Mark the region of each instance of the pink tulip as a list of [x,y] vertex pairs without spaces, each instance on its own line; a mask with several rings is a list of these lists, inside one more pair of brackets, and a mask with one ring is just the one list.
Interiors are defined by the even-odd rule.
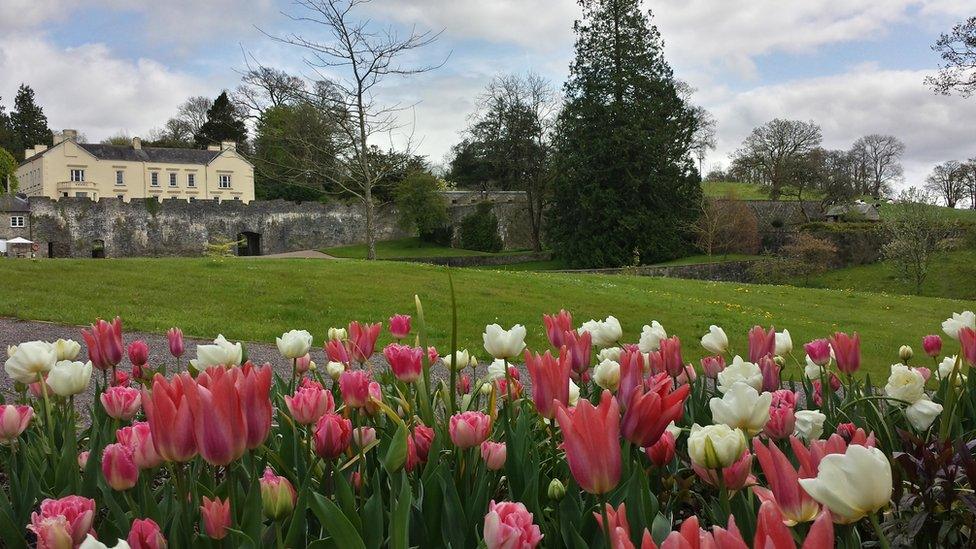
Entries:
[[358,427],[353,430],[352,439],[357,448],[365,448],[377,440],[377,436],[375,428],[371,427],[367,427]]
[[129,344],[127,351],[128,357],[133,366],[143,366],[147,364],[149,351],[148,346],[144,341],[138,340]]
[[976,330],[969,327],[965,327],[959,330],[958,335],[962,350],[962,355],[970,365],[976,367]]
[[856,331],[852,337],[842,332],[837,332],[830,339],[830,345],[834,352],[837,368],[842,372],[846,374],[851,374],[857,371],[860,367],[860,338]]
[[26,430],[33,416],[33,408],[25,405],[0,405],[0,441],[4,442],[8,442],[17,438]]
[[[45,390],[47,395],[50,396],[54,394],[54,392],[50,385],[46,384],[46,374],[43,381],[39,381],[32,383],[28,386],[31,394],[33,397],[40,400],[44,398]],[[43,383],[46,387],[41,384]]]
[[389,327],[391,334],[395,339],[400,340],[404,339],[409,335],[411,328],[411,317],[408,315],[396,314],[389,318]]
[[827,455],[834,454],[844,454],[849,445],[859,445],[869,447],[874,447],[876,443],[874,433],[867,434],[861,429],[857,429],[853,435],[850,441],[846,441],[841,435],[836,433],[831,435],[826,439],[821,439],[810,441],[808,446],[804,446],[803,442],[795,436],[790,437],[791,447],[798,463],[800,478],[811,478],[817,476],[820,461]]
[[412,383],[416,381],[421,377],[424,352],[422,348],[417,348],[406,345],[401,345],[397,343],[392,343],[384,348],[383,353],[395,377],[399,380],[405,383]]
[[111,384],[113,386],[130,387],[130,376],[123,370],[117,369],[112,379]]
[[312,362],[310,354],[306,352],[306,354],[299,358],[295,359],[295,364],[296,372],[300,375],[305,374],[310,368]]
[[132,450],[123,444],[114,443],[106,446],[103,452],[101,466],[103,475],[108,485],[116,491],[123,491],[134,487],[138,479],[139,471],[134,462]]
[[592,335],[588,332],[578,333],[574,330],[570,330],[563,333],[562,341],[567,350],[571,355],[571,366],[573,371],[579,376],[586,372],[590,365],[592,346]]
[[495,471],[502,469],[505,465],[507,453],[506,443],[502,442],[495,442],[488,440],[481,442],[481,456],[485,463],[488,470]]
[[707,356],[701,359],[701,365],[706,377],[710,379],[716,379],[719,373],[724,370],[726,365],[724,357],[721,355],[717,355],[713,356]]
[[789,389],[781,389],[772,392],[771,407],[780,408],[787,407],[796,410],[797,394]]
[[800,474],[794,467],[787,456],[771,441],[766,446],[757,437],[753,441],[753,449],[765,477],[769,490],[758,487],[754,488],[755,493],[764,501],[772,501],[782,514],[793,524],[810,521],[815,518],[819,510],[819,505],[803,489],[798,482],[800,478],[809,478]]
[[561,309],[559,313],[551,315],[547,314],[543,314],[543,319],[546,329],[548,338],[552,346],[557,349],[566,344],[564,337],[565,332],[573,331],[572,315],[568,312]]
[[434,346],[428,346],[427,351],[428,360],[428,364],[431,365],[435,364],[440,359],[439,354],[437,350]]
[[153,442],[159,455],[167,461],[186,462],[193,458],[197,453],[196,439],[194,433],[194,422],[189,403],[186,397],[186,386],[197,382],[186,372],[175,376],[169,381],[158,373],[154,378],[152,391],[143,390],[142,399],[148,423],[153,434]]
[[236,379],[240,374],[240,368],[229,369],[219,366],[209,368],[198,376],[195,382],[185,371],[182,375],[187,376],[187,381],[184,385],[193,421],[193,430],[197,448],[202,458],[212,465],[227,465],[242,456],[246,449],[248,433],[240,396],[235,385]]
[[646,453],[651,462],[658,468],[663,468],[672,462],[676,454],[676,440],[673,434],[669,431],[665,430],[655,443],[646,449]]
[[107,414],[113,418],[124,421],[129,421],[138,413],[141,408],[141,395],[139,390],[133,388],[122,386],[113,386],[101,394],[100,399]]
[[350,361],[349,353],[344,342],[337,340],[328,340],[325,345],[325,352],[331,362],[338,362],[349,365]]
[[86,468],[90,455],[90,451],[85,450],[79,453],[77,457],[77,462],[80,470],[84,470]]
[[418,457],[425,462],[427,461],[429,452],[435,436],[435,432],[432,428],[422,424],[419,424],[414,427],[412,434],[411,439],[415,445]]
[[362,324],[357,321],[353,321],[348,326],[348,334],[350,346],[350,353],[353,359],[361,363],[366,362],[374,352],[375,348],[375,344],[382,328],[382,323],[368,324]]
[[871,438],[871,443],[868,445],[868,436],[864,430],[858,427],[853,423],[842,423],[837,426],[835,433],[838,435],[848,444],[852,443],[867,446],[873,446],[873,435]]
[[931,368],[923,367],[912,367],[911,370],[918,374],[922,377],[925,382],[929,380],[932,374]]
[[227,534],[227,529],[232,523],[230,499],[222,500],[218,498],[211,499],[204,495],[200,509],[205,531],[207,536],[215,540],[223,539]]
[[[622,465],[620,447],[620,420],[619,407],[616,400],[609,391],[603,390],[599,406],[595,407],[587,400],[581,399],[578,405],[572,413],[560,404],[555,417],[563,434],[567,462],[575,480],[584,491],[595,495],[604,494],[616,487],[620,480]],[[640,404],[632,404],[631,408],[640,408]]]
[[769,418],[763,429],[763,433],[770,438],[776,440],[785,439],[794,433],[795,429],[795,412],[793,408],[786,406],[779,407],[771,406],[770,411]]
[[760,368],[763,380],[762,389],[764,391],[772,392],[777,390],[781,387],[780,368],[771,355],[766,355],[759,359],[757,364]]
[[346,370],[340,376],[339,381],[339,385],[343,402],[348,406],[352,408],[360,408],[365,406],[369,399],[369,385],[372,381],[370,373],[364,370]]
[[688,385],[683,385],[673,390],[672,381],[665,372],[652,376],[647,382],[647,390],[639,386],[631,397],[620,423],[620,430],[623,437],[635,444],[644,447],[652,446],[661,436],[672,421],[678,422],[683,416],[685,400],[692,388]]
[[818,339],[805,344],[804,347],[806,353],[814,363],[822,367],[827,366],[831,360],[830,349],[830,343],[825,339]]
[[162,533],[158,524],[149,517],[144,519],[137,519],[133,521],[127,540],[131,549],[167,549],[167,543]]
[[697,373],[692,364],[685,364],[678,376],[674,378],[675,383],[679,385],[689,385],[695,382],[697,378]]
[[784,523],[783,515],[772,501],[764,501],[760,507],[753,546],[771,549],[795,549],[795,544],[790,530]]
[[116,317],[111,324],[99,318],[89,329],[82,330],[82,335],[88,349],[89,357],[95,367],[103,370],[115,367],[121,362],[124,354],[124,348],[122,338],[122,325],[120,317]]
[[[38,512],[33,512],[31,516],[31,524],[27,527],[39,537],[38,547],[52,547],[56,548],[65,547],[64,542],[68,539],[68,547],[77,546],[81,544],[91,530],[96,508],[94,500],[75,495],[69,495],[56,500],[52,499],[46,499],[41,502]],[[39,541],[43,540],[44,545]]]
[[116,435],[117,442],[129,448],[132,452],[132,457],[135,464],[140,470],[151,469],[161,465],[164,461],[155,448],[151,428],[148,422],[136,422],[131,425],[117,430]]
[[246,434],[245,447],[250,450],[257,448],[266,440],[271,428],[272,418],[272,407],[270,397],[270,389],[272,381],[272,367],[267,363],[260,367],[255,367],[249,360],[242,367],[228,370],[234,377],[235,387],[244,416],[244,422]]
[[684,367],[684,363],[681,355],[680,340],[677,336],[671,336],[660,341],[659,353],[663,363],[664,370],[672,377],[676,377],[682,373]]
[[543,538],[540,528],[533,523],[533,516],[522,503],[512,502],[506,502],[496,503],[493,499],[489,505],[489,509],[484,522],[484,539],[487,549],[531,549],[537,546]]
[[332,460],[343,454],[350,446],[352,431],[352,422],[334,413],[326,413],[317,422],[314,433],[315,450],[318,455],[326,459]]
[[371,381],[368,386],[367,393],[368,391],[368,400],[363,408],[366,413],[372,416],[377,414],[380,409],[379,403],[383,401],[382,389],[379,383],[375,381]]
[[294,509],[297,498],[297,494],[291,482],[285,477],[276,475],[270,467],[266,467],[263,475],[259,480],[264,515],[273,520],[280,520],[290,515]]
[[470,375],[465,373],[458,378],[456,387],[458,394],[464,395],[471,392],[472,384]]
[[938,335],[928,335],[923,338],[922,342],[924,351],[927,355],[933,358],[940,356],[942,347],[942,338]]
[[168,330],[167,335],[170,353],[176,358],[180,357],[184,354],[185,350],[183,334],[180,328],[174,327]]
[[[619,383],[616,394],[618,401],[624,408],[629,405],[632,395],[643,385],[644,361],[640,351],[622,350],[618,361],[620,374]],[[533,391],[535,382],[533,379]],[[568,404],[567,400],[562,403]]]
[[488,415],[478,411],[468,411],[452,415],[449,422],[449,434],[451,439],[455,446],[462,450],[477,446],[487,439],[490,432],[491,424],[491,419]]
[[569,400],[569,386],[571,367],[571,358],[566,347],[562,347],[558,357],[554,357],[548,350],[544,355],[534,354],[527,350],[524,352],[525,365],[529,372],[532,382],[532,394],[533,402],[539,414],[551,420],[555,416],[556,402],[568,404]]
[[749,357],[749,362],[758,363],[762,357],[775,355],[775,329],[772,327],[767,331],[760,326],[754,326],[748,333]]
[[320,417],[326,413],[332,413],[335,409],[334,399],[330,391],[312,387],[299,387],[293,395],[285,395],[284,400],[290,414],[297,424],[310,425],[316,423]]
[[747,449],[737,461],[722,469],[721,479],[717,473],[717,470],[707,469],[692,462],[692,467],[694,471],[703,481],[712,486],[718,487],[720,481],[724,484],[725,488],[733,491],[741,489],[754,480],[751,474],[751,468],[753,456]]

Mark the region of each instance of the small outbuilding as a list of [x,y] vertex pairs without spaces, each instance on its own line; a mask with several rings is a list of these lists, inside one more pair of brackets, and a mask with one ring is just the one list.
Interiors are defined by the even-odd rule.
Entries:
[[827,222],[833,222],[853,221],[876,222],[880,221],[880,214],[877,205],[859,200],[853,203],[832,205],[827,211],[825,215]]

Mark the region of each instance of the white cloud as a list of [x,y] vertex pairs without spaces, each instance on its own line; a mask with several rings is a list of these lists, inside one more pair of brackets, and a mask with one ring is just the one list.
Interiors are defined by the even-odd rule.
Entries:
[[116,58],[104,44],[89,44],[62,50],[41,39],[15,35],[6,35],[0,39],[0,94],[9,108],[18,85],[22,82],[27,83],[35,90],[39,104],[43,107],[52,129],[76,128],[94,142],[122,130],[134,135],[143,134],[151,128],[159,126],[175,113],[177,107],[188,95],[210,94],[214,86],[210,83],[174,70],[148,59],[130,61]]

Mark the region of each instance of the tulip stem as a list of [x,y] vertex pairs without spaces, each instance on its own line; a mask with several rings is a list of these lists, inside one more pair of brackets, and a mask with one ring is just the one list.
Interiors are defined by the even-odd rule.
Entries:
[[604,535],[607,541],[607,547],[612,549],[613,544],[610,532],[610,527],[608,518],[606,498],[605,494],[600,494],[598,498],[602,520],[602,527]]
[[878,519],[878,513],[877,512],[869,514],[869,518],[871,523],[874,529],[882,549],[890,549],[889,543],[880,526]]
[[45,421],[50,438],[50,449],[52,452],[56,452],[56,443],[54,430],[50,408],[50,402],[48,393],[46,380],[38,373],[39,380],[41,387],[44,405],[45,417]]

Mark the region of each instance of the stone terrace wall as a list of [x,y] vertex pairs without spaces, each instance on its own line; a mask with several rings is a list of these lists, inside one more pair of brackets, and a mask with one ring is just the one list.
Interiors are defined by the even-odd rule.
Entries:
[[[243,232],[259,235],[258,251],[262,255],[359,243],[363,241],[365,218],[359,206],[339,203],[322,204],[315,202],[296,203],[279,200],[249,202],[199,200],[195,201],[134,199],[128,203],[110,197],[96,202],[82,198],[62,198],[58,200],[36,197],[29,199],[33,223],[31,239],[39,244],[38,256],[47,258],[49,248],[55,257],[92,257],[92,250],[104,246],[104,257],[167,256],[200,256],[208,243],[220,239],[236,240]],[[518,196],[483,196],[479,193],[452,193],[451,217],[458,220],[480,199],[498,200],[495,209],[500,221],[500,231],[507,249],[526,247],[528,240],[521,240],[520,222]],[[397,226],[395,209],[383,208],[377,214],[377,238],[382,240],[411,236]],[[469,195],[478,195],[473,203]]]

